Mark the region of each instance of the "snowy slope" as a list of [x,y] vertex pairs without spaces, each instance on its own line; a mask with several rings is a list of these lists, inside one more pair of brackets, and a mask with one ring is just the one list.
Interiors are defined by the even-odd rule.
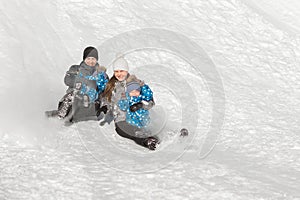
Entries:
[[[282,1],[253,0],[245,1],[232,0],[184,1],[90,1],[74,0],[41,2],[36,0],[26,1],[0,1],[0,57],[3,63],[0,72],[1,119],[0,124],[0,199],[289,199],[300,199],[299,187],[300,149],[299,123],[300,111],[300,39],[299,4],[296,0]],[[108,67],[108,74],[112,74],[110,64],[116,52],[125,52],[132,72],[149,84],[153,90],[157,104],[152,113],[156,130],[163,141],[156,152],[150,152],[115,134],[113,124],[101,128],[95,121],[83,122],[66,128],[62,122],[55,119],[45,119],[43,112],[54,108],[66,89],[63,83],[63,76],[68,67],[81,61],[82,51],[88,45],[96,46],[100,53],[100,63]],[[181,127],[189,128],[191,135],[185,139],[177,138]]]

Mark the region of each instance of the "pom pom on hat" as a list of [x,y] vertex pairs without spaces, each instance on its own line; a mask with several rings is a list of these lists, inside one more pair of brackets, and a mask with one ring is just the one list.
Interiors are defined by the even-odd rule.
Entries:
[[124,57],[125,56],[121,53],[118,53],[116,56],[116,58],[112,65],[113,67],[113,69],[114,71],[119,70],[129,71],[128,63]]

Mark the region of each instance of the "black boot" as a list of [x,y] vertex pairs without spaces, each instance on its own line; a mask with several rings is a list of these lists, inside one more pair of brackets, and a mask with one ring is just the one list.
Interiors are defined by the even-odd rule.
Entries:
[[72,93],[67,93],[59,103],[57,116],[58,116],[59,119],[63,119],[68,115],[71,110],[74,96],[75,95],[71,92]]
[[156,149],[156,145],[160,142],[159,141],[157,138],[153,137],[149,137],[145,139],[144,143],[147,148],[151,150],[155,150]]

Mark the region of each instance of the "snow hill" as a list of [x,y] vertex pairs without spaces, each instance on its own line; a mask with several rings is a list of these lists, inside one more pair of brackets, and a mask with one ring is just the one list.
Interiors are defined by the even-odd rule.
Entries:
[[[0,2],[0,57],[2,64],[0,71],[0,139],[0,199],[194,199],[300,199],[300,159],[300,106],[300,3],[295,0],[278,1],[258,0],[157,1],[137,1],[107,0],[99,1],[67,0],[61,1],[12,0]],[[81,122],[69,127],[64,126],[62,121],[44,118],[44,111],[56,108],[58,101],[66,90],[62,79],[70,65],[80,63],[83,49],[91,45],[97,47],[100,53],[100,64],[108,66],[108,75],[113,75],[110,65],[117,52],[125,52],[131,71],[151,86],[157,104],[152,112],[153,129],[163,141],[154,153],[116,135],[112,124],[100,127],[96,121]],[[177,137],[182,127],[189,129],[190,135],[186,138]]]

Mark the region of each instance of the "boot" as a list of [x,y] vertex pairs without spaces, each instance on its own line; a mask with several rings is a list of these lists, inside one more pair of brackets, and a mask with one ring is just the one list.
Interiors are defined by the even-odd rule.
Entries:
[[157,149],[156,148],[156,146],[158,143],[159,142],[157,138],[153,137],[149,137],[145,139],[145,145],[148,149],[153,150]]

